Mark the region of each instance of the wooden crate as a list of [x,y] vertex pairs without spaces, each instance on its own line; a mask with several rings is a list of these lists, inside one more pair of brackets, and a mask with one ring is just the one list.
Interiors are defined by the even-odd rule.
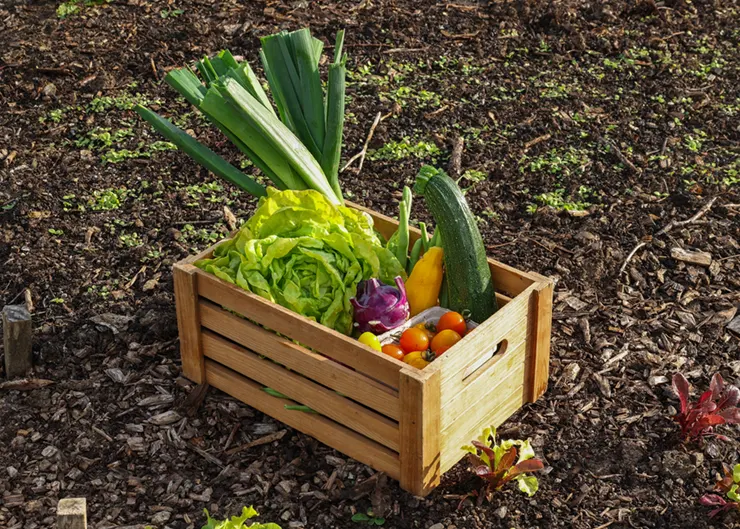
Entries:
[[[523,272],[489,259],[500,310],[422,371],[377,352],[344,335],[200,270],[191,263],[211,255],[214,247],[180,262],[173,269],[183,374],[196,383],[205,382],[300,431],[400,481],[401,487],[414,494],[424,496],[439,484],[440,476],[464,456],[461,446],[478,437],[484,426],[501,424],[526,402],[533,402],[547,390],[553,283],[547,277]],[[396,221],[353,204],[373,217],[376,229],[387,238],[396,230]],[[319,414],[285,409],[286,403],[307,405]],[[260,389],[267,386],[291,398],[292,402],[272,396]],[[411,232],[412,243],[420,236],[418,229]]]

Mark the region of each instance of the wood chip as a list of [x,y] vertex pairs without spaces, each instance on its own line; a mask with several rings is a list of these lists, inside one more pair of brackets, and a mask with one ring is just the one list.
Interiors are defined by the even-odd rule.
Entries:
[[709,266],[712,262],[712,257],[709,253],[701,251],[690,251],[677,247],[671,248],[671,257],[677,260],[702,266]]
[[53,381],[44,379],[32,378],[24,378],[20,379],[12,380],[0,383],[0,390],[20,390],[22,391],[39,389],[54,383]]
[[155,425],[160,426],[164,426],[172,424],[180,420],[181,416],[177,412],[173,410],[169,410],[153,416],[149,418],[148,422]]
[[609,382],[606,378],[602,376],[597,373],[593,373],[592,376],[594,380],[597,384],[602,395],[606,398],[611,398],[612,394]]
[[239,446],[229,450],[225,453],[230,456],[248,449],[253,447],[270,443],[274,441],[280,440],[288,431],[284,429],[277,432],[267,435],[245,444]]

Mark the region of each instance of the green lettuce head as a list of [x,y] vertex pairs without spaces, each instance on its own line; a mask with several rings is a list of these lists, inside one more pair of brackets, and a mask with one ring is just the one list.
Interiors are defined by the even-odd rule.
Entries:
[[395,276],[405,277],[404,270],[395,256],[383,246],[373,230],[372,218],[361,212],[332,204],[320,193],[313,190],[291,190],[279,191],[270,187],[267,197],[260,199],[257,210],[233,239],[217,247],[212,258],[195,262],[196,266],[221,278],[345,334],[350,334],[352,329],[352,306],[350,302],[361,280],[375,277],[388,284],[393,284]]

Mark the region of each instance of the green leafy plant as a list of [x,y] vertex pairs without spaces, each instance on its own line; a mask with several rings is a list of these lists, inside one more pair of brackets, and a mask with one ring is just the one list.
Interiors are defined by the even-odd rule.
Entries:
[[366,513],[362,513],[358,512],[351,517],[352,521],[360,523],[364,522],[372,526],[382,526],[385,522],[385,518],[381,517],[376,517],[371,509],[368,509]]
[[[723,493],[726,497],[716,494],[705,494],[699,500],[701,504],[705,506],[714,507],[708,514],[710,518],[733,509],[740,510],[740,494],[737,493],[740,486],[740,464],[736,464],[732,469],[727,465],[723,463],[724,477],[715,484],[715,489]],[[724,498],[729,498],[730,502]]]
[[470,494],[478,497],[478,505],[482,504],[484,498],[490,500],[493,493],[512,481],[516,481],[520,490],[531,497],[536,493],[539,487],[539,481],[531,473],[545,468],[542,461],[536,458],[529,440],[508,440],[498,441],[495,427],[485,428],[479,439],[466,446],[462,447],[468,454],[468,458],[473,467],[474,473],[485,482],[481,490]]
[[247,520],[259,515],[251,505],[250,507],[244,507],[240,516],[234,516],[229,519],[221,520],[216,520],[211,517],[207,509],[203,510],[207,517],[207,523],[201,529],[282,529],[277,524],[271,523],[256,523],[249,525],[245,524]]
[[185,10],[179,9],[164,9],[160,11],[160,17],[162,18],[166,18],[177,17],[183,14]]

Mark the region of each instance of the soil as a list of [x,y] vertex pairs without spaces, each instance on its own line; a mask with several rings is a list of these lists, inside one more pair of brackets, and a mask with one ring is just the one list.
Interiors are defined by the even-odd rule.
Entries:
[[[263,519],[288,527],[353,527],[352,514],[374,508],[389,528],[683,528],[740,526],[736,512],[710,520],[697,499],[712,487],[721,465],[738,463],[737,426],[719,428],[729,439],[683,444],[671,417],[679,403],[669,387],[672,374],[683,371],[698,393],[716,371],[734,383],[740,374],[737,308],[740,303],[740,74],[740,6],[730,0],[442,2],[398,0],[254,2],[150,1],[11,2],[0,7],[0,304],[33,304],[36,378],[54,382],[38,389],[0,391],[0,526],[12,529],[54,526],[58,498],[85,496],[90,527],[201,527],[204,507],[221,518],[253,504]],[[508,264],[556,278],[550,386],[545,396],[517,413],[500,428],[502,437],[529,438],[546,465],[533,499],[510,486],[479,507],[460,499],[480,486],[461,462],[427,499],[415,498],[363,466],[211,388],[205,395],[180,376],[170,265],[229,232],[223,207],[246,219],[256,202],[169,149],[130,109],[142,101],[170,116],[237,164],[241,158],[161,80],[168,70],[226,47],[256,63],[259,35],[307,26],[329,44],[338,28],[346,27],[350,64],[344,160],[360,150],[377,112],[386,117],[376,129],[361,173],[355,164],[340,176],[347,198],[393,215],[402,186],[411,183],[421,163],[447,164],[454,144],[463,137],[461,184],[480,222],[490,255]],[[679,260],[673,248],[711,253],[710,267]],[[658,234],[670,222],[689,219],[713,198],[717,199],[700,219]],[[419,199],[412,210],[415,220],[431,221]],[[229,456],[229,450],[260,438],[264,443]],[[619,272],[633,247],[646,242]]]

